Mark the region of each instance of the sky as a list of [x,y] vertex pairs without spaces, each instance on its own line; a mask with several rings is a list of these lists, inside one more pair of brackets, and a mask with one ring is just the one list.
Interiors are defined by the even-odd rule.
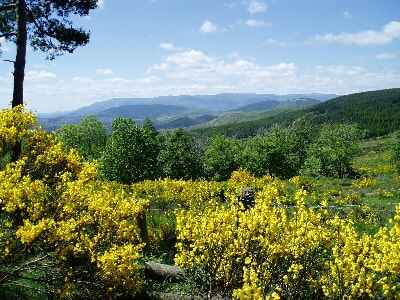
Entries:
[[[233,93],[274,93],[278,94],[319,92],[342,94],[387,88],[400,87],[400,0],[393,0],[181,0],[102,0],[99,8],[88,17],[77,19],[75,23],[91,31],[91,40],[88,45],[50,62],[45,60],[45,55],[28,50],[25,89],[26,106],[37,112],[51,112],[71,110],[96,102],[116,97],[149,97],[165,95]],[[10,63],[0,61],[0,107],[8,107],[12,94],[12,71]],[[14,46],[1,40],[2,59],[12,59],[15,54]]]

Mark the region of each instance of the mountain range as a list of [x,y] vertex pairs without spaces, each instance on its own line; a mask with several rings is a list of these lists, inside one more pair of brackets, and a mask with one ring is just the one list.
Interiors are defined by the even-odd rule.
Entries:
[[337,97],[337,95],[312,93],[314,94],[293,94],[285,95],[263,94],[231,94],[166,96],[151,98],[116,98],[95,103],[70,112],[65,112],[50,114],[43,114],[39,115],[39,119],[43,127],[48,130],[54,130],[66,124],[73,124],[78,123],[84,116],[95,116],[100,120],[109,128],[113,119],[119,117],[129,117],[140,123],[147,118],[151,119],[157,128],[166,128],[189,127],[203,124],[230,114],[241,113],[263,112],[281,109],[294,109],[308,107],[331,99]]

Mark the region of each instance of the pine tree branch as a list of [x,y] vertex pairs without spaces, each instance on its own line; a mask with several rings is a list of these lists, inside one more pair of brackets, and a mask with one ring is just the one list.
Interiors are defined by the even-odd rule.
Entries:
[[0,12],[9,11],[14,10],[16,7],[16,3],[11,3],[9,4],[5,4],[7,5],[0,6]]
[[51,38],[55,38],[55,37],[43,28],[37,21],[30,7],[27,4],[26,9],[31,18],[34,25],[39,32],[42,36],[44,38],[49,37],[50,39],[51,40],[46,41],[53,47],[55,47],[52,41]]

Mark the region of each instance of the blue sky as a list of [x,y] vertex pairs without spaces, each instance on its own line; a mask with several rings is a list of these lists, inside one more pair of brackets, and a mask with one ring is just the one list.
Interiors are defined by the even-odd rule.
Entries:
[[[25,97],[30,108],[40,112],[69,110],[114,97],[146,97],[162,95],[193,94],[211,94],[227,92],[288,93],[317,92],[343,94],[360,91],[394,87],[400,87],[400,0],[392,0],[229,0],[103,0],[100,8],[89,17],[76,21],[92,32],[90,44],[52,62],[46,61],[42,55],[29,50]],[[11,65],[0,62],[0,107],[7,106],[12,93]],[[14,57],[13,45],[2,43],[3,59]]]

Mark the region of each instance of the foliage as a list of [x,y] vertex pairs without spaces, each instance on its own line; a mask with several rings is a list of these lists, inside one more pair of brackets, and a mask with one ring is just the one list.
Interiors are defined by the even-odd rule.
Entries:
[[[172,179],[147,180],[129,185],[101,180],[96,163],[85,163],[75,149],[68,150],[51,134],[44,132],[38,127],[34,116],[20,108],[0,111],[0,134],[3,153],[14,143],[23,143],[22,159],[5,165],[0,171],[0,294],[6,298],[31,298],[28,292],[17,290],[18,285],[25,284],[33,291],[36,286],[47,291],[39,294],[55,298],[81,299],[124,298],[141,297],[140,291],[147,285],[142,263],[148,259],[170,260],[175,255],[175,263],[184,268],[195,281],[197,289],[204,293],[243,299],[312,298],[345,299],[398,299],[400,294],[400,206],[392,212],[389,206],[399,198],[399,176],[386,166],[390,160],[389,150],[382,152],[382,140],[364,142],[373,150],[353,162],[364,175],[358,179],[293,177],[287,180],[270,176],[257,177],[244,170],[234,171],[226,182]],[[274,130],[269,138],[282,141],[292,138],[288,153],[299,153],[302,144],[295,142],[298,136],[311,136],[307,126],[300,125],[296,128]],[[355,129],[344,126],[332,133],[333,126],[321,131],[325,138],[318,142],[350,141]],[[116,129],[127,128],[158,137],[150,122],[139,128],[130,120],[120,120]],[[244,190],[251,190],[254,197],[254,206],[245,208],[241,201]],[[360,229],[360,225],[372,225],[374,230]],[[369,163],[368,168],[360,169],[365,160]],[[149,227],[143,228],[143,221],[147,218]],[[383,184],[383,177],[391,179]]]
[[113,123],[113,130],[107,144],[103,155],[100,162],[101,173],[106,179],[123,183],[131,183],[158,177],[158,170],[157,157],[159,149],[159,142],[155,132],[148,127],[141,127],[134,123],[132,119],[118,118]]
[[321,116],[321,122],[350,123],[358,124],[359,127],[367,131],[369,137],[381,136],[395,131],[400,129],[400,89],[397,88],[393,89],[389,89],[374,91],[352,94],[327,101],[310,109],[310,111]]
[[[322,208],[318,210],[306,206],[307,192],[299,187],[292,196],[282,189],[272,180],[256,194],[256,202],[255,207],[245,211],[235,197],[230,198],[229,205],[209,208],[203,211],[195,210],[179,211],[177,218],[178,239],[176,263],[181,266],[204,274],[205,284],[209,292],[220,293],[240,299],[319,298],[387,298],[398,297],[400,292],[398,284],[400,280],[398,269],[400,267],[399,250],[400,206],[391,229],[383,228],[374,236],[359,233],[354,229],[351,219],[343,219],[328,210],[327,202],[322,199]],[[295,207],[291,210],[287,210],[278,203],[295,201]]]
[[204,160],[205,170],[209,177],[213,178],[214,180],[221,181],[226,180],[230,177],[231,173],[239,168],[239,162],[241,151],[240,142],[237,140],[226,138],[220,135],[212,138],[206,148],[204,155]]
[[201,162],[201,155],[200,150],[192,136],[188,133],[181,129],[179,129],[171,133],[167,133],[164,139],[159,157],[159,162],[163,172],[163,175],[175,179],[195,179],[201,177],[203,173]]
[[340,124],[338,125],[333,124],[331,125],[324,125],[321,130],[318,137],[310,146],[308,150],[307,160],[303,169],[303,174],[314,175],[319,175],[337,177],[342,177],[350,175],[353,173],[352,166],[352,160],[359,151],[359,143],[361,134],[357,126]]
[[[80,28],[76,28],[72,27],[71,18],[78,16],[87,16],[91,10],[96,9],[99,0],[79,1],[63,0],[55,2],[27,0],[24,8],[28,25],[27,28],[30,39],[31,46],[36,50],[40,50],[48,54],[49,59],[66,52],[71,53],[79,46],[87,44],[89,40],[89,33]],[[13,5],[8,9],[0,10],[1,21],[0,24],[0,31],[7,40],[15,42],[16,38],[15,32],[17,24],[16,20],[17,14]],[[3,7],[10,6],[10,1],[1,1],[0,6]]]
[[[96,164],[84,164],[78,154],[73,150],[68,151],[50,135],[35,128],[35,121],[29,113],[25,114],[21,107],[13,110],[5,110],[0,112],[0,131],[5,139],[12,142],[23,136],[30,151],[24,152],[22,158],[16,162],[7,164],[0,172],[0,265],[22,262],[30,255],[39,255],[42,251],[55,253],[65,278],[64,285],[57,291],[65,297],[72,297],[76,291],[76,286],[86,281],[91,286],[85,289],[91,291],[88,296],[125,293],[134,295],[141,289],[142,281],[140,260],[142,256],[143,240],[138,222],[148,205],[146,201],[138,200],[124,187],[115,183],[99,181]],[[20,127],[24,129],[13,135],[14,129],[7,120],[12,115],[21,121]],[[7,283],[6,277],[0,280],[0,285]]]
[[291,128],[284,128],[276,127],[266,134],[250,138],[245,144],[241,159],[241,167],[258,176],[269,174],[275,176],[286,178],[290,178],[298,173],[305,158],[304,148],[306,148],[306,141],[308,140],[297,134],[297,132]]
[[393,151],[393,159],[394,163],[396,166],[399,172],[400,172],[400,132],[399,134],[398,132],[397,137],[394,143],[392,151]]
[[138,183],[132,185],[132,190],[137,198],[148,200],[152,208],[166,210],[170,209],[183,208],[201,209],[209,203],[223,202],[224,198],[224,184],[216,182],[199,180],[198,181],[186,180],[175,180],[167,178],[155,181],[145,181]]
[[76,149],[82,157],[88,160],[94,160],[100,158],[105,147],[107,140],[107,132],[103,124],[94,117],[87,117],[82,119],[80,123],[76,125],[66,125],[56,131],[56,136],[63,144],[67,149]]
[[13,110],[5,110],[1,111],[0,128],[0,156],[6,155],[17,143],[21,143],[25,140],[32,138],[35,134],[34,129],[38,128],[36,123],[36,119],[33,114],[29,113],[23,113],[23,107],[18,107]]

